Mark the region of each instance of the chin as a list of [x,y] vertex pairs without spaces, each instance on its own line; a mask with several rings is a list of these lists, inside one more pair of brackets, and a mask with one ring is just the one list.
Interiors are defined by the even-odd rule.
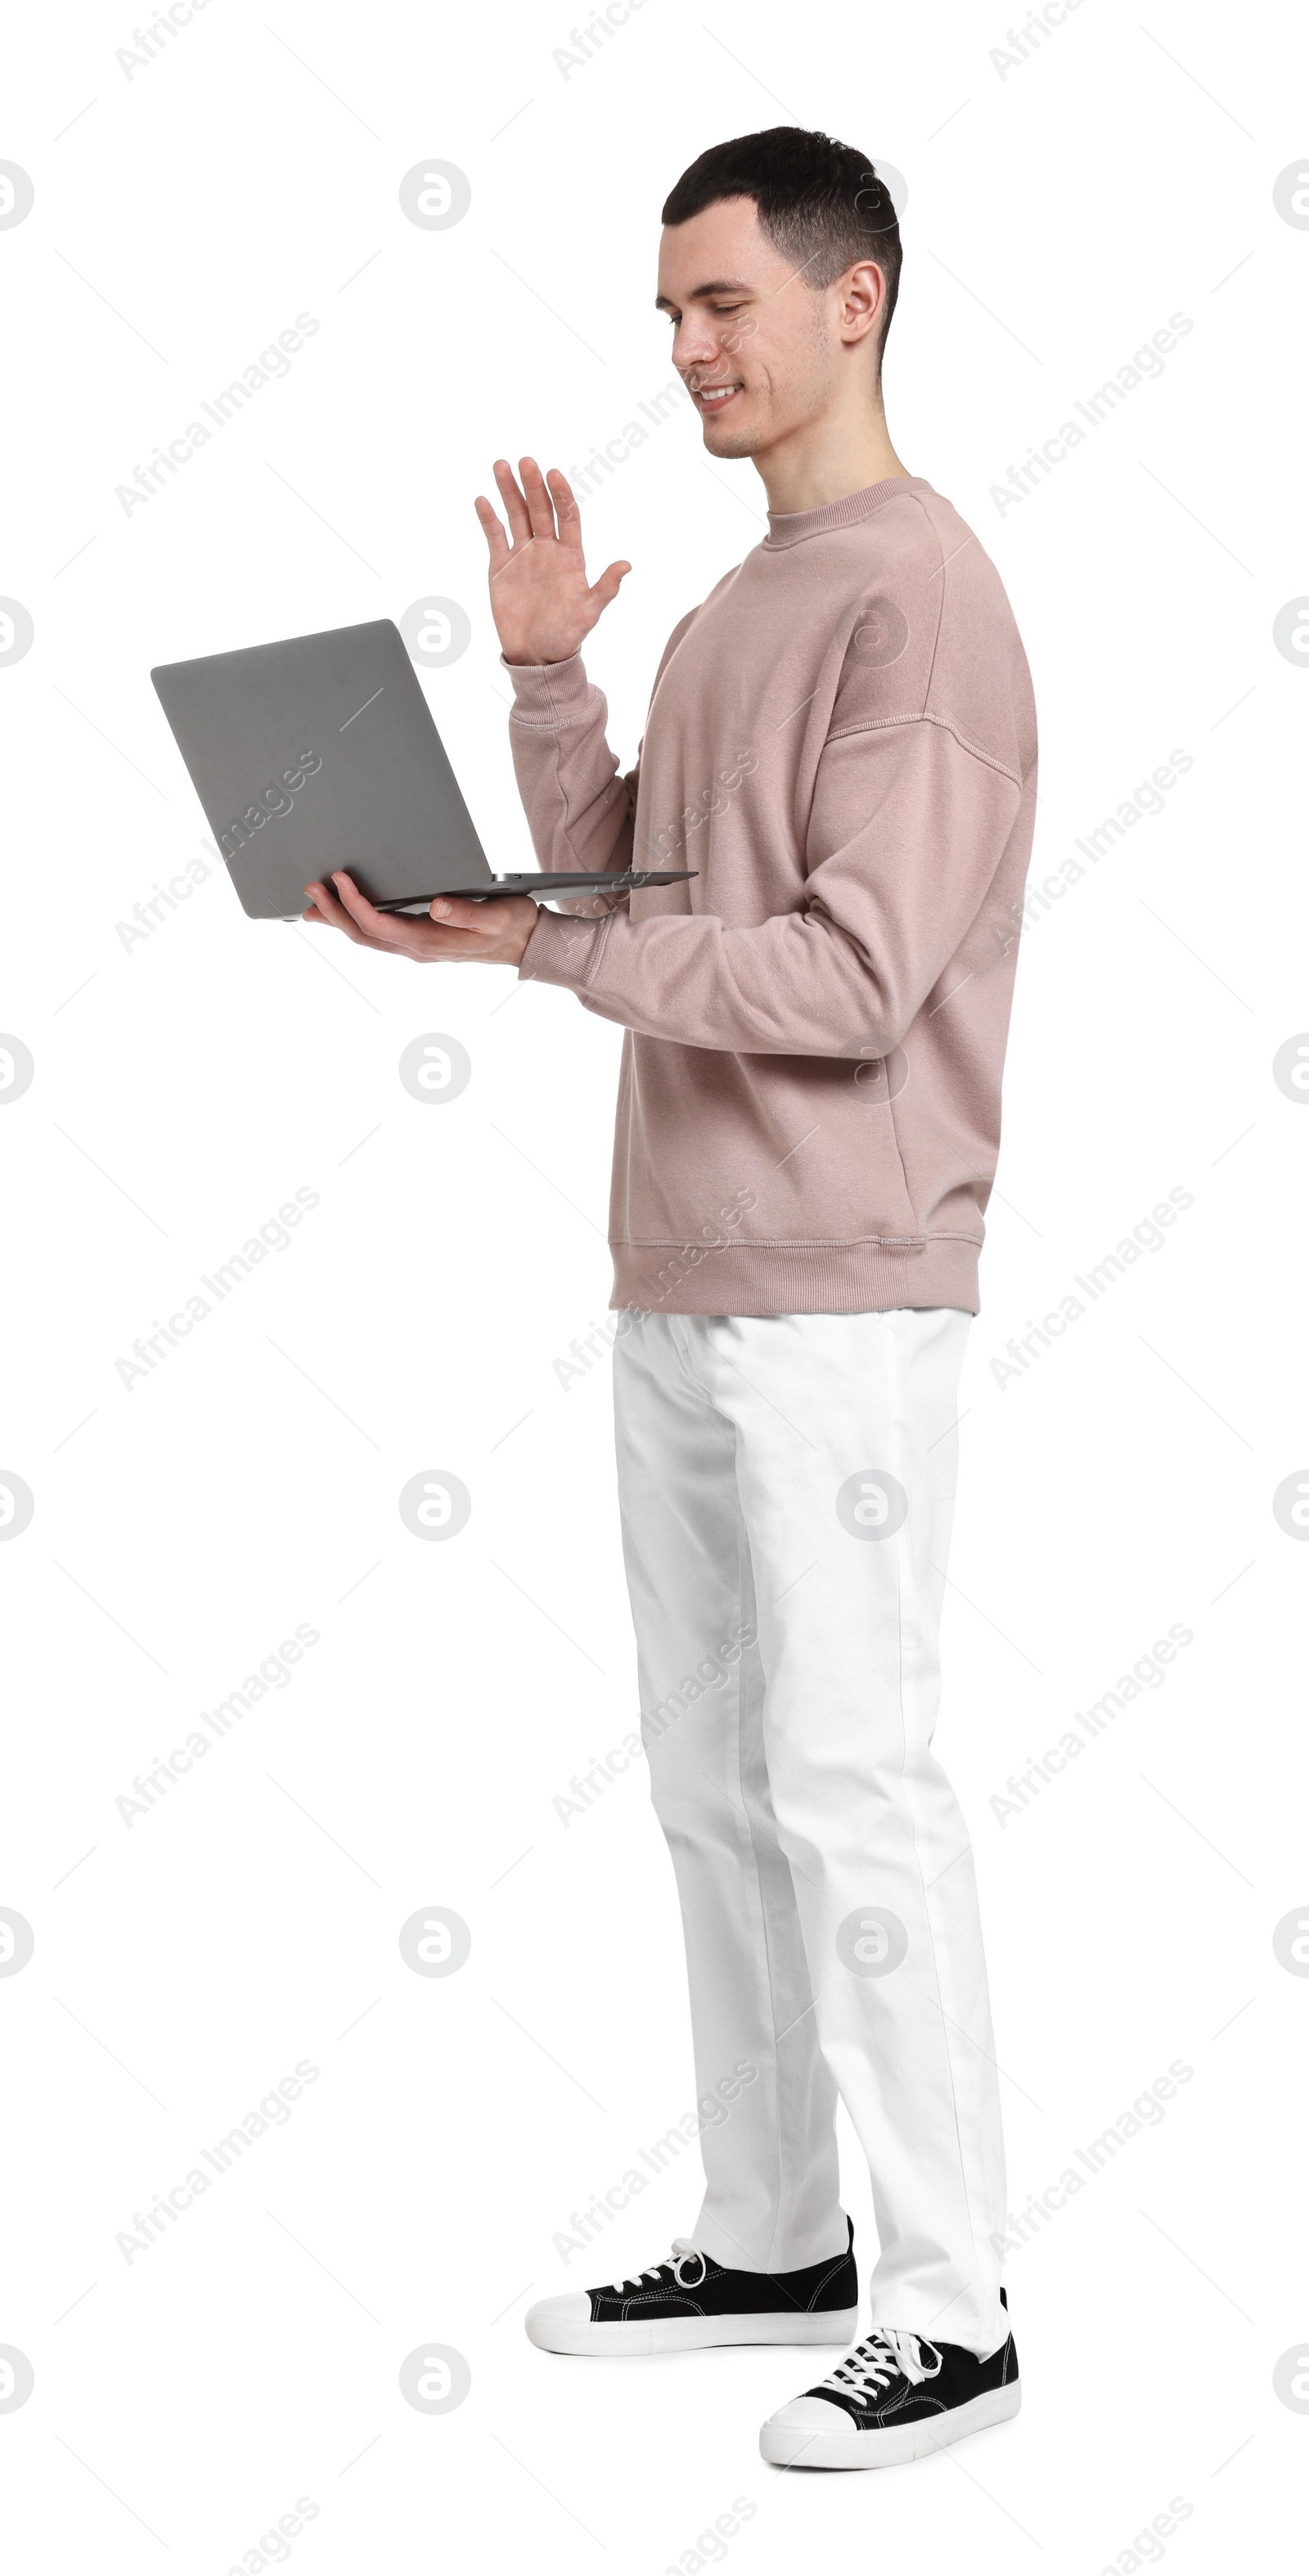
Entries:
[[745,423],[729,426],[727,422],[718,423],[708,419],[702,419],[703,441],[705,447],[711,455],[728,461],[749,458],[763,442]]

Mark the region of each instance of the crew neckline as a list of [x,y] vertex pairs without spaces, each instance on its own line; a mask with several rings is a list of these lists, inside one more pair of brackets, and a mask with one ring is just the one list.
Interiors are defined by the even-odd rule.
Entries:
[[768,513],[768,536],[761,541],[764,548],[776,550],[811,536],[846,527],[864,518],[898,492],[924,493],[931,488],[925,478],[904,475],[887,478],[818,508],[796,513]]

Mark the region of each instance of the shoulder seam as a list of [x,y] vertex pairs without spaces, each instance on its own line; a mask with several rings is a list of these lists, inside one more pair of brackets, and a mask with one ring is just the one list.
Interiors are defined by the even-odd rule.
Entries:
[[910,715],[869,719],[863,722],[845,725],[830,731],[825,740],[830,742],[868,731],[889,729],[922,723],[934,724],[949,732],[965,750],[984,764],[1010,779],[1021,789],[1024,782],[1022,773],[975,741],[950,717],[926,709]]

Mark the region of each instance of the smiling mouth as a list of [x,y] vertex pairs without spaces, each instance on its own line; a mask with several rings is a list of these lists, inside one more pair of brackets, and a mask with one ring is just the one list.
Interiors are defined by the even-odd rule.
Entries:
[[739,381],[727,385],[713,386],[700,385],[695,389],[694,398],[698,405],[706,414],[713,415],[723,411],[743,388]]

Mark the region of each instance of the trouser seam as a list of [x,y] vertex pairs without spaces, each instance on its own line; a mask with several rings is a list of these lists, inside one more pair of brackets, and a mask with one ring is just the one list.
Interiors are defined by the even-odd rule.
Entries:
[[[766,2271],[773,2270],[781,2224],[784,2174],[782,2100],[781,2040],[773,1966],[771,1930],[758,1853],[755,1818],[746,1795],[742,1766],[742,1718],[745,1699],[744,1654],[738,1670],[736,1748],[738,1786],[749,1839],[752,1870],[759,1911],[772,2038],[773,2121],[776,2161],[774,2215]],[[757,1609],[748,1531],[738,1486],[736,1496],[738,1629],[747,1624],[745,1613],[745,1568],[749,1562],[751,1598],[756,1610],[755,1652],[758,1648]],[[763,1718],[767,1684],[761,1661],[759,1705],[760,1753],[766,1779],[767,1765]],[[736,1437],[734,1426],[734,1481]]]
[[[897,1692],[901,1727],[901,1755],[900,1786],[904,1809],[909,1821],[912,1857],[919,1883],[947,2071],[961,2186],[975,2266],[975,2279],[983,2276],[975,2226],[968,2165],[960,2124],[954,2064],[942,1995],[936,1938],[919,1849],[915,1800],[907,1776],[907,1725],[905,1705],[905,1650],[903,1608],[903,1557],[896,1552]],[[900,1393],[898,1357],[888,1334],[886,1369],[896,1377],[896,1393]],[[904,1418],[898,1408],[894,1418]],[[971,2285],[960,2284],[961,2291]]]

